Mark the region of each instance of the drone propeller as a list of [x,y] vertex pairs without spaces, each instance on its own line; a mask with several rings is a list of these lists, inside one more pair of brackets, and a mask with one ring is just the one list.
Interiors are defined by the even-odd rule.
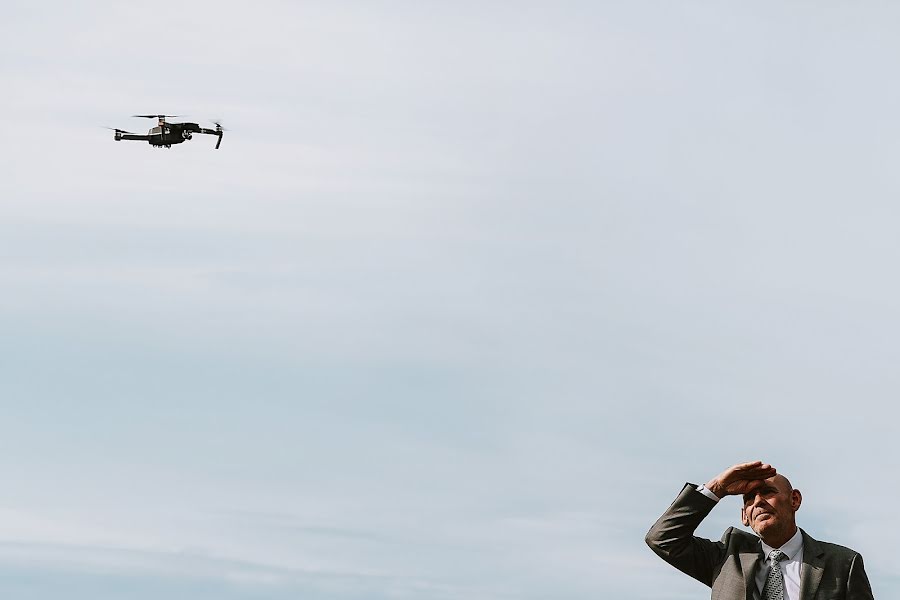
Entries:
[[155,118],[159,119],[170,118],[178,118],[183,115],[169,115],[155,114],[150,115],[132,115],[132,117],[149,118]]
[[215,149],[219,148],[222,141],[224,131],[228,131],[228,129],[223,127],[220,120],[210,120],[216,126],[215,129],[218,139],[216,144]]
[[136,135],[131,132],[117,128],[103,127],[103,128],[115,131],[114,136],[115,141],[119,141],[123,139],[123,134]]

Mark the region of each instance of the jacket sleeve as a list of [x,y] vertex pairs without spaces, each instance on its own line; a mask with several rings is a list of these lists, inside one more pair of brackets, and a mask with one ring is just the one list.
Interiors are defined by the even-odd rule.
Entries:
[[650,529],[645,538],[646,543],[659,556],[668,563],[686,574],[711,587],[717,567],[725,560],[726,546],[724,542],[717,542],[694,536],[694,531],[717,503],[696,490],[696,485],[687,483],[676,499]]
[[870,584],[864,568],[863,560],[861,554],[856,554],[851,564],[847,584],[847,600],[874,600]]

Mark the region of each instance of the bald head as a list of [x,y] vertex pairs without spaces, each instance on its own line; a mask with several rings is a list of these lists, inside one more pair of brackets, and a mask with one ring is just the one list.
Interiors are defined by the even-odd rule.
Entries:
[[787,477],[781,474],[777,474],[768,480],[772,482],[775,485],[781,490],[786,490],[789,492],[793,490],[792,484]]

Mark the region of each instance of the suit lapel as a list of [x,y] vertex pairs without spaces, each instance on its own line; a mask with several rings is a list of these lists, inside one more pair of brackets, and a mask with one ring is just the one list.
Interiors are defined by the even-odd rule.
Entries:
[[815,596],[823,575],[824,567],[823,552],[818,542],[809,536],[801,529],[803,541],[803,561],[801,573],[800,600],[813,600]]
[[744,583],[746,598],[750,599],[758,597],[757,594],[755,577],[761,558],[761,553],[758,540],[755,544],[748,545],[739,555]]

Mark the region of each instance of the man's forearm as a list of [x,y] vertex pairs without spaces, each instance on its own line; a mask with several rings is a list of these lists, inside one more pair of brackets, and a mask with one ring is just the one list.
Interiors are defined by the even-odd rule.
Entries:
[[675,500],[651,528],[645,537],[645,541],[652,550],[664,560],[680,570],[711,587],[714,568],[723,558],[725,548],[722,544],[694,536],[694,531],[717,503],[706,494],[697,490],[698,485],[687,483]]

